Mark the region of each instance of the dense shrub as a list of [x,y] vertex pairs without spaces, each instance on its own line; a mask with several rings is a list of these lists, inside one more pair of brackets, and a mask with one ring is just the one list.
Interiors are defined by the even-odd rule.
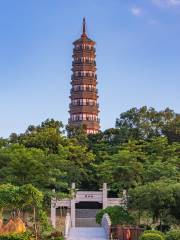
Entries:
[[152,230],[152,227],[150,225],[144,224],[141,224],[137,225],[141,228],[142,228],[146,230]]
[[56,231],[52,232],[52,233],[48,235],[43,237],[43,240],[64,240],[63,235],[62,233],[58,231]]
[[171,226],[166,224],[164,224],[156,226],[156,230],[163,231],[161,232],[166,232],[170,231]]
[[146,232],[145,230],[143,234],[151,233],[161,235],[164,239],[165,237],[164,233],[160,232],[162,231],[154,230],[146,230]]
[[22,234],[16,234],[4,235],[0,235],[0,240],[28,240],[32,239],[31,235],[28,233],[24,233]]
[[141,235],[140,240],[164,240],[163,236],[155,233],[145,233]]
[[180,240],[180,230],[171,230],[173,231],[169,231],[166,235],[165,239],[168,240]]
[[112,225],[123,224],[121,225],[126,224],[132,224],[134,220],[129,214],[126,210],[119,206],[116,206],[112,207],[108,207],[105,209],[103,209],[99,211],[98,212],[96,216],[96,221],[99,225],[101,222],[102,218],[105,213],[107,213],[109,216],[111,220]]

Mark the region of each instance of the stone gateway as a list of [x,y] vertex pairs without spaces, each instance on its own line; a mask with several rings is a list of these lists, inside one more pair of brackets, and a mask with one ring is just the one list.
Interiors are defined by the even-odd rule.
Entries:
[[65,207],[69,209],[70,215],[70,227],[76,227],[76,204],[81,202],[85,202],[89,203],[93,202],[102,204],[103,209],[109,206],[113,206],[117,205],[119,206],[126,207],[127,203],[127,198],[126,191],[123,191],[123,193],[122,198],[108,198],[108,193],[107,184],[105,183],[103,184],[103,188],[99,191],[76,191],[75,184],[74,182],[71,189],[72,194],[71,199],[65,199],[61,200],[52,198],[51,203],[51,220],[53,227],[56,227],[56,209],[60,207]]

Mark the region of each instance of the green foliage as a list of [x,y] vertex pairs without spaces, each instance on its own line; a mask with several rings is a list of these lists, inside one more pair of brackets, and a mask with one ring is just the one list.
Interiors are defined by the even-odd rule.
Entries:
[[22,198],[22,195],[20,198],[19,193],[19,187],[14,186],[10,184],[2,184],[4,185],[0,185],[0,209],[8,208],[9,209],[12,211],[13,209],[17,209]]
[[174,200],[174,204],[170,206],[170,214],[173,216],[180,222],[180,209],[179,205],[180,201],[180,183],[178,184],[174,184],[176,185],[172,186],[173,190]]
[[180,116],[177,114],[172,110],[168,108],[163,111],[157,111],[153,108],[148,108],[144,106],[138,109],[137,108],[133,108],[121,114],[120,113],[120,118],[116,120],[116,127],[120,129],[120,131],[126,132],[127,141],[129,139],[144,139],[149,139],[153,137],[156,137],[161,136],[164,134],[168,137],[169,141],[173,142],[174,141],[180,141],[180,132],[179,128],[180,120]]
[[164,240],[163,236],[156,233],[144,233],[146,234],[142,234],[140,238],[140,240]]
[[[56,190],[56,197],[66,197],[72,181],[76,183],[77,188],[97,190],[101,187],[103,182],[106,182],[115,195],[120,195],[123,189],[127,190],[129,197],[129,207],[139,215],[139,223],[141,223],[141,214],[147,213],[148,218],[152,216],[155,224],[161,220],[160,226],[162,230],[162,224],[171,225],[176,222],[180,221],[180,210],[179,206],[180,198],[180,164],[180,115],[170,109],[166,109],[162,111],[157,111],[153,108],[148,108],[145,106],[140,108],[133,108],[121,114],[117,120],[115,128],[111,128],[97,134],[86,135],[84,126],[77,127],[67,126],[65,135],[63,124],[59,121],[48,119],[37,126],[29,126],[25,132],[21,134],[14,133],[7,139],[0,138],[0,182],[2,185],[0,191],[1,196],[0,203],[0,213],[3,208],[12,210],[22,208],[26,210],[27,206],[26,202],[32,203],[36,210],[36,218],[45,223],[41,230],[48,227],[46,224],[47,217],[42,208],[37,212],[38,206],[43,204],[36,202],[35,206],[34,203],[32,192],[38,197],[43,198],[27,184],[30,184],[44,193],[43,203],[49,206],[49,201],[52,195],[52,189]],[[24,193],[24,201],[19,196]],[[26,185],[25,189],[18,187]],[[31,199],[27,198],[30,194]]]
[[0,148],[0,164],[2,161],[2,165],[0,165],[0,176],[1,182],[7,183],[7,182],[11,183],[15,185],[22,185],[30,183],[39,188],[45,190],[43,189],[58,188],[56,189],[68,188],[64,180],[66,174],[64,164],[64,153],[62,152],[57,155],[53,154],[47,154],[40,149],[32,148],[26,148],[25,146],[17,144],[13,144],[5,148]]
[[133,219],[126,210],[119,206],[115,206],[113,207],[108,207],[105,209],[100,210],[97,214],[96,217],[96,221],[99,225],[101,222],[102,218],[105,213],[107,213],[109,216],[111,220],[112,225],[123,224],[121,225],[126,224],[131,224],[133,223]]
[[10,142],[13,143],[17,143],[22,144],[26,147],[31,148],[38,148],[44,150],[46,150],[51,153],[57,153],[58,149],[58,145],[63,141],[63,138],[61,134],[63,125],[62,122],[56,121],[52,119],[47,119],[47,120],[41,123],[41,125],[36,126],[30,125],[27,129],[25,133],[19,135],[15,134],[11,134],[10,138]]
[[[169,181],[158,181],[160,182],[155,182],[149,183],[145,185],[137,187],[134,189],[130,191],[131,198],[130,207],[134,209],[139,209],[142,211],[149,211],[153,214],[154,220],[158,219],[160,217],[166,216],[167,213],[173,210],[178,209],[179,202],[179,198],[176,198],[176,196],[179,196],[179,190],[180,184]],[[171,214],[173,215],[173,211]]]
[[165,240],[180,240],[180,230],[172,230],[168,232],[165,237]]
[[6,139],[4,139],[0,137],[0,148],[3,147],[4,147],[8,144],[8,140]]
[[138,182],[141,182],[141,177],[143,173],[143,167],[142,163],[138,161],[137,156],[132,152],[131,152],[127,149],[122,149],[116,154],[107,157],[102,163],[97,166],[97,170],[99,177],[101,180],[101,182],[106,182],[115,190],[126,188],[127,189],[138,184]]
[[64,237],[63,237],[61,232],[56,231],[54,232],[50,232],[52,233],[48,235],[43,237],[43,240],[64,240]]
[[163,232],[156,230],[146,230],[142,233],[144,234],[151,233],[161,235],[164,239],[165,237],[165,236]]
[[7,209],[11,211],[17,211],[25,209],[25,208],[34,207],[38,208],[39,210],[42,209],[43,195],[40,191],[30,184],[25,185],[21,186],[14,186],[10,184],[2,184],[4,185],[0,185],[0,208],[3,209]]
[[27,232],[22,234],[18,234],[4,235],[0,235],[0,240],[32,240],[32,237],[30,233]]
[[87,181],[89,176],[88,173],[88,169],[91,164],[94,160],[94,155],[91,151],[90,152],[86,146],[81,146],[76,140],[72,139],[69,140],[68,139],[66,145],[59,145],[59,154],[63,154],[66,160],[64,162],[64,168],[67,173],[67,180],[69,184],[69,186],[72,182],[76,182],[77,186],[79,186],[82,181]]
[[83,146],[87,146],[88,144],[88,136],[86,132],[86,126],[77,126],[67,125],[66,128],[67,133],[68,137],[68,138],[73,139],[75,139],[79,144]]

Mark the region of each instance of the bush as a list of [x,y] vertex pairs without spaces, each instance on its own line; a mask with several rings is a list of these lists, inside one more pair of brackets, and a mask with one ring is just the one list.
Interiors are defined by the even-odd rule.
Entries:
[[101,221],[104,214],[107,213],[109,216],[111,220],[112,225],[123,224],[131,224],[135,221],[134,220],[129,214],[126,210],[119,206],[114,206],[112,207],[108,207],[99,211],[98,212],[96,216],[96,222],[99,224],[101,224]]
[[147,230],[152,230],[152,227],[149,225],[145,224],[142,224],[138,225],[139,227]]
[[4,235],[0,235],[0,240],[28,240],[32,239],[30,234],[28,233],[24,233],[22,234],[16,234]]
[[58,231],[56,231],[52,232],[52,233],[48,235],[43,237],[42,239],[45,240],[64,240],[63,235],[62,233]]
[[162,232],[166,232],[170,230],[170,225],[164,224],[160,225],[162,226],[159,225],[155,228],[160,231],[161,229]]
[[168,240],[180,240],[180,230],[171,230],[173,231],[169,231],[166,235],[165,239]]
[[143,233],[140,238],[140,240],[164,240],[164,238],[162,237],[163,236],[156,233]]
[[164,239],[165,237],[164,233],[160,232],[162,231],[154,230],[146,230],[142,233],[144,234],[151,233],[161,235]]

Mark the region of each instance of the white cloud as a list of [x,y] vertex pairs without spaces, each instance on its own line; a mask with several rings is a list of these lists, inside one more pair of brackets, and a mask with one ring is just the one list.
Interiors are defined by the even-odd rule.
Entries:
[[158,5],[156,6],[165,7],[173,7],[180,6],[180,0],[152,0],[154,4]]
[[142,9],[139,7],[135,6],[131,8],[131,12],[134,16],[138,16],[137,17],[142,15]]

